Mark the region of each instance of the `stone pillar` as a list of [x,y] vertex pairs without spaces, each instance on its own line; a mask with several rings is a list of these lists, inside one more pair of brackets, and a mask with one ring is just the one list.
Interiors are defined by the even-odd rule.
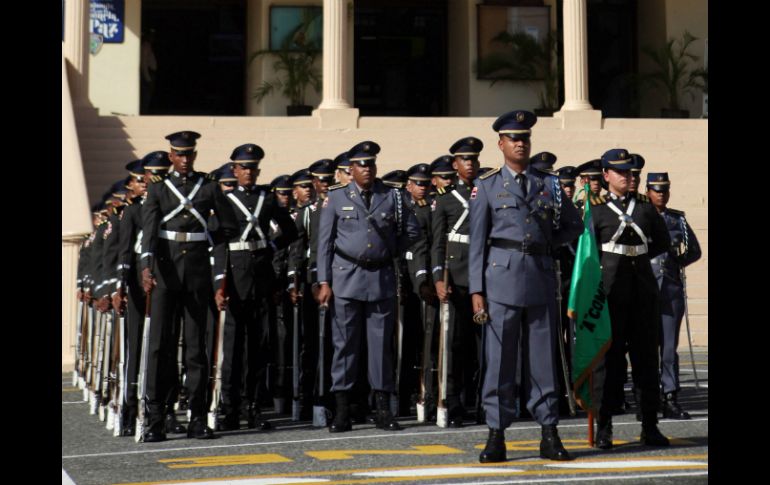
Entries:
[[88,75],[90,32],[90,0],[67,0],[65,4],[65,31],[64,50],[67,63],[68,78],[71,89],[74,108],[91,107],[88,96],[88,90],[89,86]]
[[344,98],[347,90],[347,80],[348,44],[349,40],[348,31],[348,0],[323,0],[323,56],[322,101],[314,114],[319,118],[321,128],[328,128],[337,129],[357,127],[358,115],[358,110],[351,107],[350,103]]
[[76,278],[80,244],[84,238],[79,237],[66,238],[62,237],[62,317],[61,328],[62,334],[61,338],[62,344],[62,373],[74,369],[77,327],[76,326],[77,304],[76,295],[77,287]]
[[587,25],[586,12],[586,0],[563,0],[564,45],[565,101],[561,111],[570,111],[589,110],[593,109],[588,99]]

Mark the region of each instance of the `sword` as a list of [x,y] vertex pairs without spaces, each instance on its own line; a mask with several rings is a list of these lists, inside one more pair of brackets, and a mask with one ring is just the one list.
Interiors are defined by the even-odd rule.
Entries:
[[561,283],[562,285],[560,261],[555,258],[556,270],[556,277],[557,283],[556,287],[557,311],[557,340],[558,340],[562,373],[564,379],[568,401],[570,416],[576,416],[576,404],[573,389],[569,377],[563,338],[562,305]]
[[319,315],[318,319],[319,331],[318,367],[317,371],[318,375],[318,390],[316,404],[313,408],[313,426],[320,427],[327,427],[327,414],[325,406],[323,404],[323,399],[325,394],[324,369],[325,332],[326,315],[328,308],[328,304],[319,305]]
[[692,345],[692,340],[690,328],[689,317],[688,302],[686,278],[685,267],[680,268],[682,283],[683,281],[683,290],[685,313],[685,318],[688,340],[689,352],[690,354],[696,388],[700,389],[697,373]]

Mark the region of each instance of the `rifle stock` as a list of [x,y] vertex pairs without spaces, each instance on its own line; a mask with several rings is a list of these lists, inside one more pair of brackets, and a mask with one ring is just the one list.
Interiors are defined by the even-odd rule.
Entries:
[[146,304],[145,317],[143,325],[142,342],[140,356],[140,362],[138,376],[138,387],[137,391],[138,405],[136,422],[135,427],[135,442],[143,442],[144,438],[145,418],[148,402],[146,393],[147,368],[149,356],[149,345],[151,317],[151,298],[152,290],[146,294]]

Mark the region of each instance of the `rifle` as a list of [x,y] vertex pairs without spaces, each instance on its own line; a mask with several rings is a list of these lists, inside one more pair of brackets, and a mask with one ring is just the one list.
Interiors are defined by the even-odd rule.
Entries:
[[102,377],[101,390],[101,397],[99,401],[99,420],[103,422],[107,421],[107,408],[110,392],[110,377],[113,342],[113,334],[114,322],[113,313],[105,314],[105,320],[106,332],[104,336],[104,350],[102,360],[102,368],[101,373]]
[[92,381],[92,374],[93,366],[92,362],[94,339],[94,320],[93,309],[90,302],[86,302],[86,316],[88,328],[87,345],[85,349],[83,350],[85,363],[84,366],[84,375],[83,379],[84,383],[83,388],[83,401],[88,402]]
[[[213,347],[213,353],[211,361],[212,369],[210,375],[210,381],[211,402],[209,408],[207,423],[212,430],[216,430],[218,419],[217,412],[221,396],[222,374],[222,369],[224,353],[224,331],[227,311],[225,307],[219,313],[215,329]],[[229,251],[227,251],[226,256],[221,288],[226,298],[227,269],[229,262]]]
[[557,292],[556,296],[557,302],[557,312],[558,316],[557,323],[557,333],[562,371],[563,376],[566,388],[566,393],[568,401],[570,416],[576,416],[576,403],[572,386],[569,377],[564,345],[562,313],[562,300],[561,287],[562,283],[560,261],[555,259],[556,268]]
[[78,299],[76,314],[76,328],[75,351],[75,357],[74,368],[72,376],[72,386],[77,386],[81,369],[79,358],[81,346],[83,311],[83,304],[82,299]]
[[113,436],[117,437],[122,436],[123,430],[125,407],[125,390],[127,379],[127,370],[125,366],[126,342],[126,334],[125,313],[119,317],[119,323],[118,330],[120,337],[118,350],[119,354],[117,373],[117,379],[114,396],[113,405],[115,412],[115,420]]
[[394,258],[394,262],[396,283],[396,317],[395,340],[396,359],[395,378],[395,392],[390,395],[390,410],[394,417],[399,417],[400,384],[400,380],[402,367],[403,341],[403,307],[404,303],[403,286],[401,283],[401,273],[398,258]]
[[299,300],[302,296],[299,285],[299,269],[297,267],[293,276],[295,290],[298,298],[297,302],[293,304],[293,335],[292,378],[293,391],[292,406],[292,421],[299,421],[300,417],[299,394],[299,331]]
[[[439,371],[438,394],[437,419],[437,426],[444,428],[448,426],[448,410],[446,407],[449,355],[452,343],[448,342],[449,334],[450,312],[448,297],[446,302],[440,302],[440,320],[441,330],[439,344]],[[447,239],[444,262],[443,277],[444,287],[448,289],[448,265],[449,261],[448,252],[448,239]]]
[[101,389],[104,345],[104,341],[103,337],[105,332],[104,329],[106,321],[106,315],[101,312],[97,312],[97,333],[95,343],[98,348],[96,355],[95,363],[93,370],[92,391],[90,397],[89,415],[96,415],[99,408],[99,404],[101,397]]
[[317,366],[318,382],[318,390],[316,400],[317,404],[313,407],[313,426],[320,427],[327,427],[327,413],[323,401],[325,394],[325,384],[324,380],[325,368],[324,364],[325,336],[325,329],[326,313],[328,309],[328,304],[319,305],[319,316],[318,320],[319,328],[318,368]]
[[121,342],[123,335],[120,326],[120,319],[118,319],[117,312],[113,309],[112,314],[113,323],[112,324],[113,329],[111,341],[111,354],[109,366],[110,370],[108,377],[109,402],[107,404],[107,418],[106,429],[114,431],[116,425],[117,399],[117,389],[121,380],[120,374]]
[[422,356],[422,360],[420,370],[420,397],[416,407],[418,422],[424,422],[429,418],[426,414],[428,402],[432,400],[433,380],[433,373],[434,371],[432,357],[433,331],[434,326],[435,308],[431,307],[429,312],[427,302],[423,300],[421,304],[422,321],[424,324],[424,332]]
[[146,296],[146,302],[145,317],[143,326],[142,341],[138,374],[138,385],[137,396],[139,401],[135,429],[135,442],[143,442],[144,438],[144,427],[146,410],[148,403],[146,392],[147,370],[149,355],[150,325],[151,320],[151,289]]
[[89,329],[88,328],[88,320],[87,316],[88,312],[85,302],[81,300],[79,308],[80,312],[79,319],[79,323],[81,326],[81,330],[79,338],[79,344],[78,351],[76,355],[76,362],[78,362],[78,373],[77,386],[81,389],[85,390],[86,388],[85,380],[87,365],[86,361]]
[[694,357],[690,327],[689,318],[688,302],[686,278],[685,268],[682,266],[680,269],[683,286],[684,307],[685,311],[685,318],[689,350],[696,388],[700,389]]

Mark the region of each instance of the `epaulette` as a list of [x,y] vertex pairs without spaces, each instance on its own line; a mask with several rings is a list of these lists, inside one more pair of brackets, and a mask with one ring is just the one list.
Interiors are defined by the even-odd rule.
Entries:
[[500,167],[498,167],[496,168],[488,171],[479,177],[479,179],[483,180],[499,172],[500,171]]
[[666,207],[666,212],[674,215],[681,216],[685,216],[685,212],[683,211],[667,208]]
[[425,199],[420,199],[416,201],[416,202],[418,206],[423,207],[429,204],[427,202]]
[[334,185],[333,185],[328,188],[329,191],[336,190],[347,186],[344,184],[339,183]]
[[150,181],[153,183],[158,183],[163,181],[164,179],[165,178],[160,175],[153,175],[150,177]]
[[605,204],[607,201],[605,197],[601,195],[590,194],[589,196],[589,200],[592,206],[593,205],[598,205]]
[[454,190],[454,186],[453,185],[449,185],[445,187],[441,187],[437,188],[437,194],[440,196],[444,195]]
[[650,203],[650,201],[649,197],[641,193],[636,193],[636,197],[638,201]]

